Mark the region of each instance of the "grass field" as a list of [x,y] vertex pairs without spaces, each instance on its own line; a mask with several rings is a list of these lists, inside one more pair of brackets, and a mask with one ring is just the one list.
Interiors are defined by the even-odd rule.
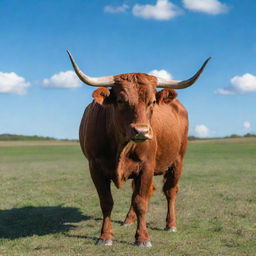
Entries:
[[115,204],[112,216],[115,239],[112,247],[103,247],[94,245],[99,233],[101,225],[101,214],[97,195],[89,174],[87,163],[84,158],[77,143],[58,143],[54,142],[42,143],[0,143],[0,255],[88,255],[141,255],[186,256],[199,255],[208,256],[216,255],[239,256],[248,255],[252,256],[256,255],[256,139],[249,139],[208,141],[193,142],[189,144],[183,175],[180,184],[180,189],[177,199],[177,207],[178,233],[169,233],[163,230],[165,224],[166,204],[165,199],[161,191],[162,177],[156,177],[155,182],[157,189],[151,201],[148,216],[148,230],[153,244],[153,248],[138,248],[133,245],[134,239],[135,226],[125,228],[121,226],[129,207],[131,193],[130,180],[121,191],[112,186]]

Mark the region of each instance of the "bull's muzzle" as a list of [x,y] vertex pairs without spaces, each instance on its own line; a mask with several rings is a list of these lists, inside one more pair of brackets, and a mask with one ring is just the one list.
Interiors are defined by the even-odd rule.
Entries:
[[152,139],[153,136],[152,135],[151,128],[147,125],[133,125],[133,135],[131,139],[133,141],[137,143],[144,142],[145,140]]

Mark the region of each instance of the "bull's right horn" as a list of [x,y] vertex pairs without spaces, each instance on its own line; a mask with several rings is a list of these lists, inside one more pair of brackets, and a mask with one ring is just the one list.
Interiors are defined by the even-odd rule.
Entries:
[[114,80],[114,76],[96,77],[91,77],[86,75],[80,70],[78,66],[75,62],[70,52],[67,49],[67,52],[71,61],[73,67],[75,72],[81,81],[91,86],[102,87],[110,87],[114,85],[115,84]]
[[157,78],[157,87],[162,88],[182,89],[186,88],[192,85],[199,77],[203,71],[206,65],[211,58],[210,56],[204,63],[199,70],[194,76],[189,79],[183,81],[173,80],[168,80],[158,77]]

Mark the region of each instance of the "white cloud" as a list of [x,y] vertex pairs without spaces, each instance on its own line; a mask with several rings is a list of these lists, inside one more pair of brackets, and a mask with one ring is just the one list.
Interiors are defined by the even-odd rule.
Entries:
[[164,79],[168,80],[172,79],[172,75],[170,73],[163,69],[159,70],[155,70],[157,69],[150,71],[148,74],[158,77],[164,78]]
[[183,13],[182,12],[176,5],[175,5],[167,0],[157,0],[156,4],[154,5],[147,4],[145,5],[137,4],[133,6],[132,12],[134,16],[141,17],[145,19],[167,20],[171,19]]
[[218,89],[214,92],[217,94],[227,95],[231,95],[235,94],[231,89],[227,88],[225,89]]
[[247,73],[242,76],[236,76],[231,79],[231,83],[236,90],[237,92],[242,93],[256,92],[256,76],[252,76],[254,75]]
[[228,10],[228,6],[224,4],[217,0],[182,0],[184,7],[192,11],[201,12],[214,15],[227,12]]
[[122,13],[126,11],[128,8],[129,10],[129,6],[125,4],[123,4],[123,5],[115,7],[109,5],[104,7],[104,12],[109,13],[115,14],[116,13]]
[[76,88],[81,86],[81,82],[80,81],[76,75],[74,71],[68,71],[64,72],[61,72],[57,74],[54,74],[51,78],[47,79],[44,79],[43,82],[44,86],[50,88]]
[[13,72],[9,73],[6,73],[0,72],[0,93],[5,93],[16,94],[21,95],[26,94],[26,89],[30,86],[30,82],[26,82],[25,78],[22,77]]
[[210,132],[209,128],[203,124],[199,125],[196,125],[195,128],[194,132],[195,130],[195,135],[199,137],[205,137],[209,136]]
[[231,86],[223,89],[219,89],[214,93],[221,94],[226,94],[224,95],[231,94],[240,94],[256,92],[256,76],[255,76],[251,74],[247,73],[241,76],[236,76],[232,78],[231,77],[230,83],[231,81]]
[[246,120],[243,124],[244,129],[249,130],[251,129],[251,123],[247,121]]

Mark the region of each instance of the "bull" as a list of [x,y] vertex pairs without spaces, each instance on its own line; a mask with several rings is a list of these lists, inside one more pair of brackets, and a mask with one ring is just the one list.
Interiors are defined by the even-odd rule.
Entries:
[[[103,218],[101,233],[97,243],[104,245],[112,245],[112,236],[111,213],[114,204],[111,192],[111,180],[118,189],[128,179],[133,179],[133,191],[130,209],[123,224],[133,224],[137,219],[137,226],[135,236],[135,244],[142,247],[152,247],[146,226],[146,215],[150,198],[154,191],[153,179],[154,175],[164,175],[163,191],[166,197],[167,203],[166,230],[176,231],[175,201],[178,190],[178,182],[182,172],[183,160],[187,145],[188,127],[188,115],[186,109],[176,98],[177,94],[173,89],[183,89],[189,87],[199,78],[210,58],[207,59],[197,73],[189,79],[183,81],[169,80],[142,73],[132,73],[101,77],[91,77],[83,73],[78,67],[69,51],[68,53],[75,72],[81,81],[92,86],[99,87],[93,93],[93,102],[88,105],[84,112],[80,126],[79,137],[81,148],[89,163],[90,173],[99,197]],[[164,88],[158,92],[156,88]]]

